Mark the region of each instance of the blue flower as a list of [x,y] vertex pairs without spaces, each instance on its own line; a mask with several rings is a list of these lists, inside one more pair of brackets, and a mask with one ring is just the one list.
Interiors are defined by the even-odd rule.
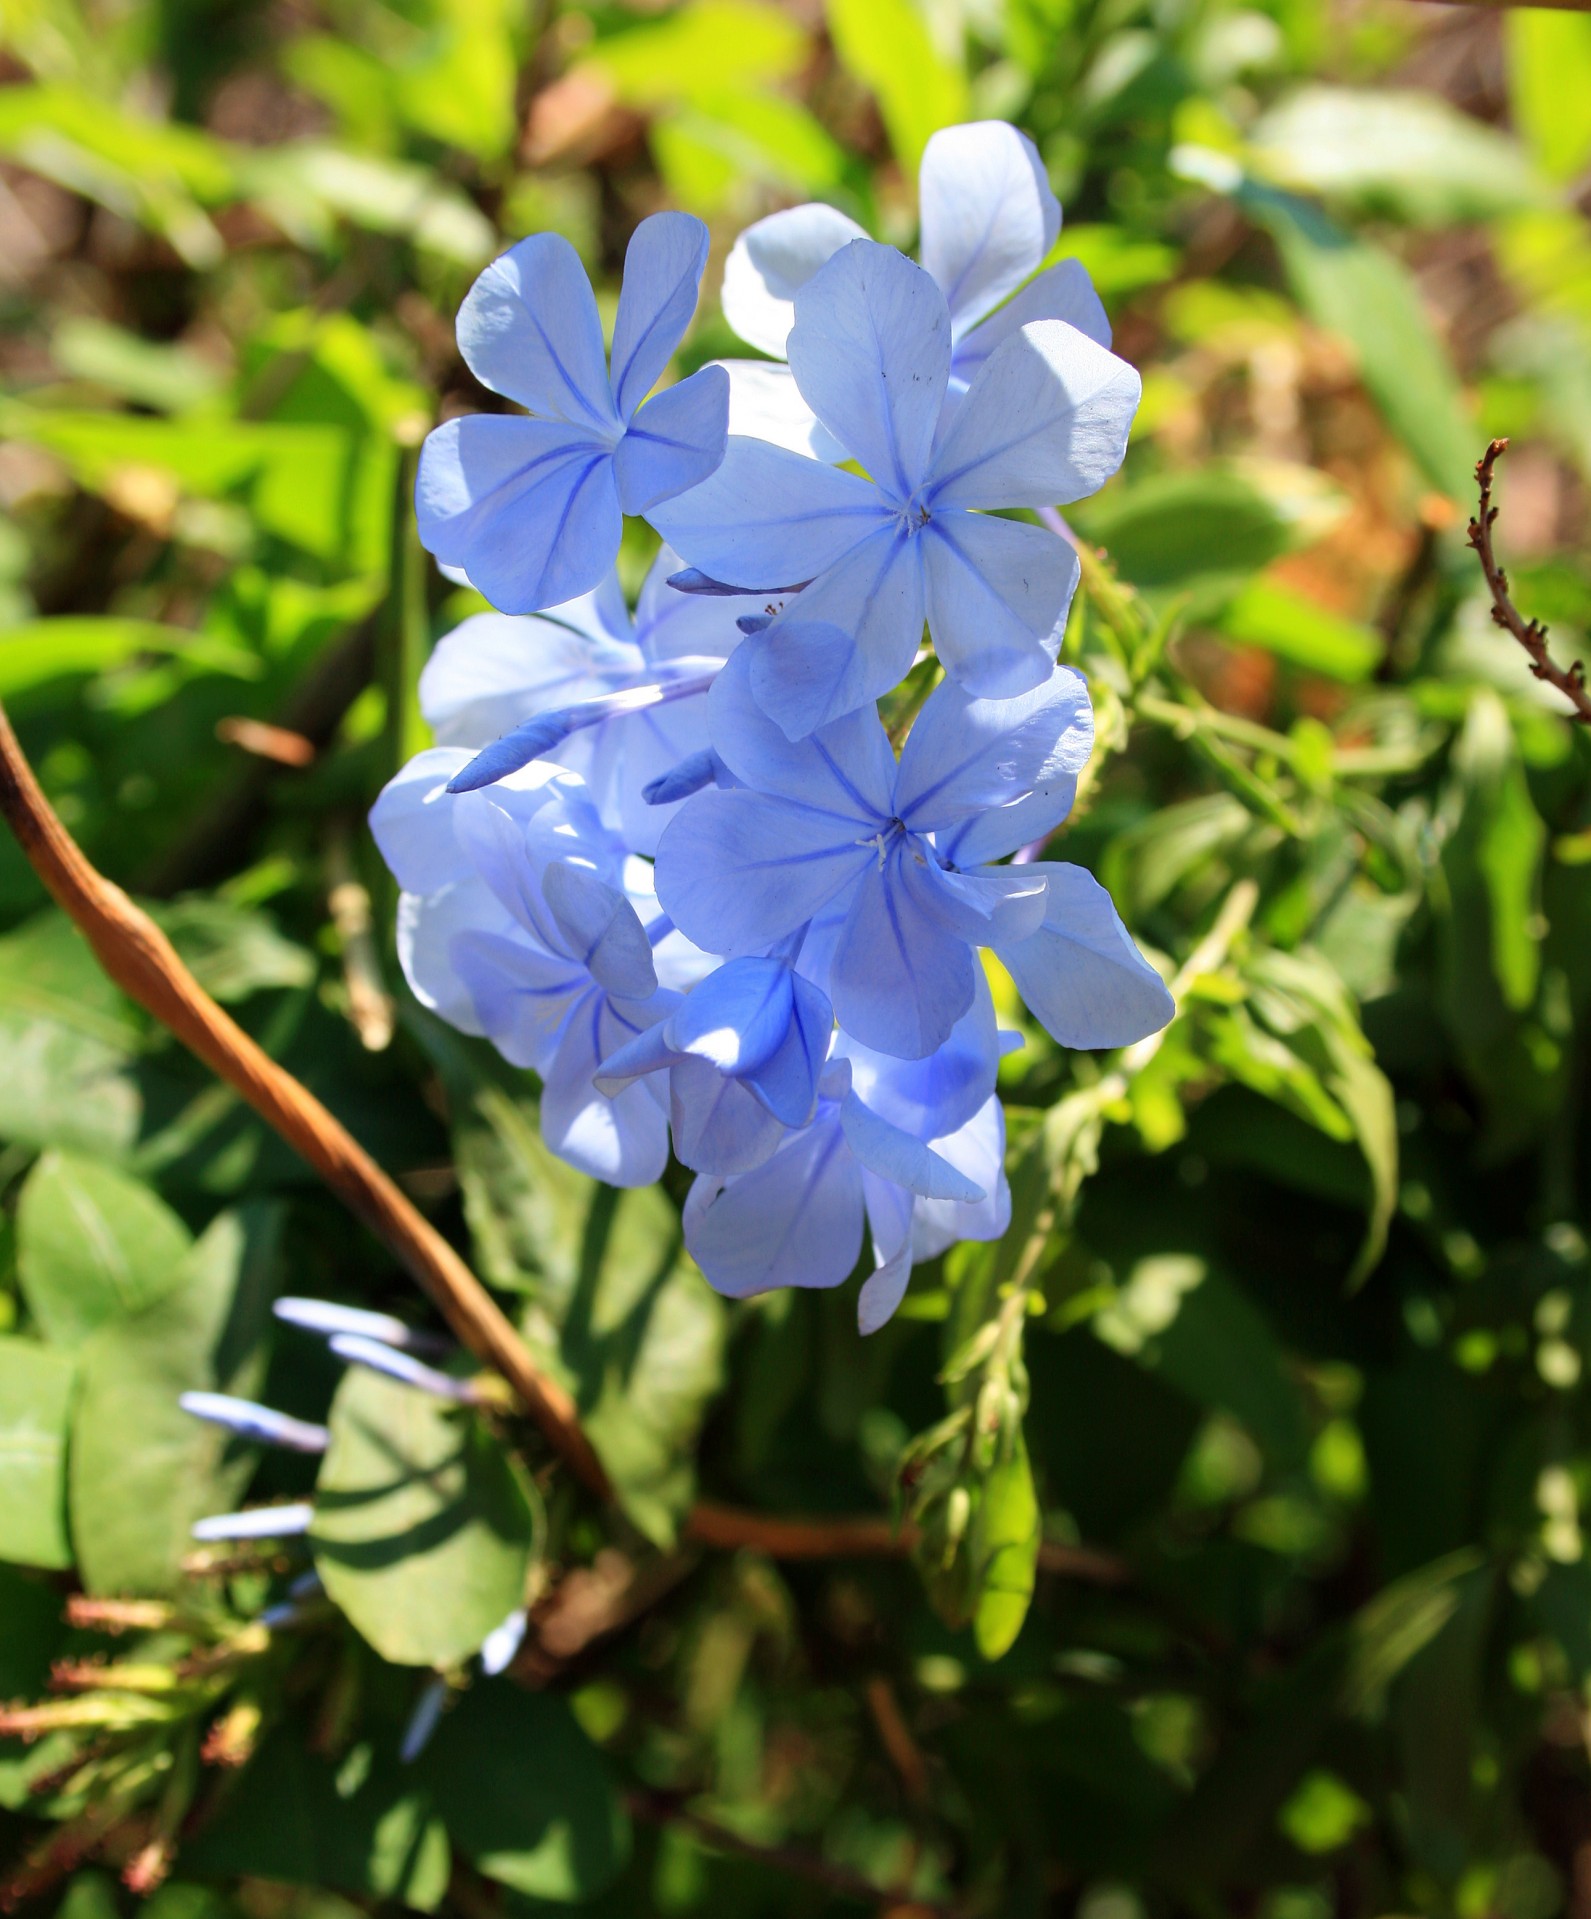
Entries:
[[[1032,141],[1004,122],[982,122],[941,129],[927,143],[920,171],[921,263],[946,296],[953,349],[946,404],[953,406],[989,353],[1020,326],[1039,319],[1065,320],[1104,347],[1112,345],[1108,318],[1081,262],[1067,259],[1039,272],[1060,231],[1061,212]],[[723,361],[731,380],[730,431],[771,440],[837,462],[845,452],[810,412],[784,364],[796,293],[840,248],[866,234],[853,220],[826,204],[814,203],[771,214],[740,234],[726,264],[721,300],[725,318],[740,337],[774,361]]]
[[814,1116],[805,1128],[787,1133],[769,1159],[747,1173],[698,1177],[683,1209],[686,1245],[714,1288],[734,1298],[787,1286],[831,1289],[848,1278],[861,1254],[864,1222],[870,1229],[875,1269],[862,1286],[857,1311],[862,1332],[874,1332],[891,1317],[904,1294],[915,1259],[932,1257],[957,1239],[995,1239],[1009,1223],[1010,1200],[1003,1170],[1004,1117],[993,1091],[996,1054],[993,1013],[985,985],[940,1061],[925,1065],[889,1059],[854,1046],[828,1065]]
[[734,601],[675,592],[666,581],[681,563],[666,547],[647,575],[632,622],[615,573],[584,598],[530,618],[488,612],[469,617],[439,642],[420,677],[420,707],[439,744],[471,748],[477,757],[455,777],[454,786],[487,784],[535,758],[548,759],[581,773],[601,820],[633,851],[650,857],[674,808],[648,804],[646,788],[707,745],[705,687],[741,638]]
[[428,437],[420,461],[416,497],[421,542],[444,564],[460,568],[492,603],[508,613],[528,613],[572,600],[596,588],[613,564],[620,544],[623,513],[642,513],[710,476],[724,455],[729,381],[721,368],[705,368],[647,401],[693,315],[708,248],[708,229],[690,215],[662,212],[643,221],[629,243],[609,369],[595,297],[574,249],[557,234],[532,235],[497,260],[476,281],[459,312],[458,339],[463,358],[482,385],[521,404],[532,417],[473,414],[447,421]]
[[577,774],[536,762],[486,791],[452,795],[447,785],[469,756],[458,749],[438,748],[418,756],[386,787],[371,814],[372,831],[401,888],[398,952],[415,996],[463,1031],[487,1035],[510,1062],[536,1070],[544,1081],[540,1122],[549,1147],[584,1172],[618,1186],[647,1184],[659,1177],[668,1159],[667,1125],[661,1089],[645,1079],[610,1099],[593,1084],[600,1063],[668,1012],[707,965],[658,912],[645,862],[629,859],[598,817]]
[[688,563],[713,579],[756,590],[809,581],[753,645],[753,684],[759,701],[792,739],[875,700],[905,677],[927,626],[949,676],[983,697],[1011,697],[1041,683],[1055,660],[1079,565],[1070,545],[1038,527],[995,516],[993,509],[1034,508],[1072,501],[1096,490],[1119,466],[1141,387],[1134,369],[1063,321],[1038,321],[1015,330],[986,358],[952,417],[945,410],[952,356],[949,308],[933,279],[894,250],[860,239],[843,248],[796,294],[789,362],[803,398],[869,478],[765,442],[732,435],[723,463],[708,480],[648,516]]
[[1125,1045],[1164,1024],[1173,1010],[1164,984],[1133,946],[1102,889],[1078,868],[991,864],[1057,826],[1069,810],[1092,740],[1092,713],[1081,677],[1057,667],[1042,688],[1012,701],[977,700],[947,682],[929,697],[897,763],[875,712],[854,713],[800,742],[789,742],[753,699],[746,647],[728,661],[708,698],[713,747],[737,786],[715,787],[687,801],[662,838],[655,867],[659,899],[674,923],[696,945],[727,956],[766,953],[805,931],[802,966],[827,987],[841,1028],[855,1040],[898,1058],[921,1059],[940,1047],[974,1000],[978,947],[993,947],[1010,966],[1038,1019],[1067,1045]]

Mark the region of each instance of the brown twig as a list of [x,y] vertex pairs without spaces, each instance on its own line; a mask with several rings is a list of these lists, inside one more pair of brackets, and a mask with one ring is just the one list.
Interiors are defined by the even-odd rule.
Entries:
[[1581,723],[1591,723],[1591,696],[1583,663],[1576,659],[1567,670],[1552,660],[1547,647],[1547,627],[1539,621],[1524,619],[1512,601],[1507,575],[1495,557],[1491,531],[1499,510],[1491,503],[1495,464],[1510,442],[1505,438],[1493,439],[1474,470],[1479,489],[1479,513],[1468,524],[1468,542],[1479,557],[1492,599],[1491,615],[1496,624],[1512,634],[1528,654],[1534,676],[1552,685],[1570,701],[1573,711],[1570,717]]
[[574,1401],[561,1385],[540,1373],[512,1325],[452,1246],[431,1226],[328,1110],[263,1051],[202,989],[154,922],[91,865],[50,807],[0,705],[0,811],[50,893],[85,935],[107,975],[208,1065],[320,1173],[361,1221],[392,1251],[435,1304],[463,1345],[506,1380],[552,1445],[590,1489],[607,1496],[608,1479],[579,1424]]

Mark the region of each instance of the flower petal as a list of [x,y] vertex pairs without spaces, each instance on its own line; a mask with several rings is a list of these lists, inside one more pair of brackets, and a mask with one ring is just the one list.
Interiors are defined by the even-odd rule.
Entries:
[[1076,775],[1068,775],[1023,798],[969,816],[952,829],[934,834],[935,844],[944,861],[961,869],[1004,858],[1025,846],[1046,840],[1068,817],[1074,804],[1078,782]]
[[749,1082],[767,1109],[787,1127],[808,1125],[815,1111],[819,1083],[834,1034],[833,1011],[826,994],[798,975],[792,985],[792,1015],[782,1040],[772,1055],[749,1076]]
[[932,861],[919,866],[914,860],[902,860],[902,882],[922,911],[946,930],[971,945],[991,946],[1001,941],[1020,940],[1037,931],[1045,917],[1046,881],[1035,865],[987,867],[971,873],[946,871]]
[[612,343],[611,388],[619,416],[628,423],[667,366],[695,312],[701,276],[707,260],[710,236],[704,223],[689,214],[670,210],[644,218],[634,231],[627,248]]
[[588,637],[553,619],[488,613],[472,615],[440,639],[421,672],[419,686],[420,710],[441,745],[479,748],[511,728],[545,710],[593,698],[644,673],[645,662],[638,647],[609,644],[599,649]]
[[447,422],[430,433],[422,450],[416,488],[416,506],[421,542],[441,561],[463,567],[478,590],[504,612],[530,614],[595,589],[614,563],[623,528],[611,450],[585,431],[549,421],[470,414]]
[[682,1052],[694,1054],[724,1073],[744,1077],[766,1062],[783,1041],[793,1015],[792,974],[787,964],[777,960],[748,956],[728,961],[689,995],[667,1024],[671,1044]]
[[902,752],[896,794],[897,815],[915,832],[934,831],[1050,786],[1083,770],[1093,744],[1093,715],[1085,680],[1070,668],[1056,667],[1042,686],[1011,700],[980,699],[948,680],[934,690],[915,721]]
[[743,636],[736,624],[737,604],[718,597],[684,593],[668,584],[669,576],[681,570],[681,558],[665,545],[647,573],[638,598],[634,626],[634,639],[648,665],[680,658],[728,658]]
[[910,500],[926,473],[950,366],[950,321],[944,298],[930,276],[893,248],[862,239],[843,247],[800,291],[795,301],[796,323],[789,336],[788,358],[802,396],[821,422],[861,464],[897,505]]
[[973,695],[998,700],[1015,697],[1044,683],[1053,667],[1079,573],[1079,560],[1069,544],[1043,529],[987,514],[949,510],[937,512],[922,533],[927,617],[937,653],[947,672]]
[[788,367],[780,362],[740,360],[717,361],[730,379],[729,432],[760,439],[827,462],[841,462],[847,457],[845,449],[824,427],[803,399]]
[[913,1265],[913,1218],[915,1207],[913,1195],[902,1187],[864,1171],[863,1189],[876,1269],[864,1282],[858,1295],[858,1330],[864,1337],[881,1329],[896,1312],[907,1290]]
[[857,837],[875,832],[894,814],[895,759],[875,711],[853,711],[815,734],[792,741],[764,710],[756,694],[754,676],[756,641],[730,657],[707,696],[711,736],[715,750],[730,772],[756,790],[853,823]]
[[461,1031],[478,1036],[485,1033],[471,991],[454,964],[452,950],[455,939],[464,933],[516,934],[516,924],[483,883],[472,875],[452,886],[423,898],[407,891],[399,896],[396,931],[397,953],[406,979],[418,1002]]
[[706,481],[648,514],[649,521],[689,564],[713,578],[752,592],[785,588],[823,572],[892,514],[874,486],[855,475],[765,442],[731,435],[722,464]]
[[863,1167],[885,1180],[924,1196],[971,1203],[984,1197],[984,1189],[953,1168],[922,1141],[872,1112],[852,1091],[840,1105],[841,1122],[850,1148]]
[[985,1191],[985,1197],[972,1205],[934,1199],[919,1199],[913,1211],[912,1252],[916,1260],[929,1260],[959,1240],[991,1240],[1001,1237],[1010,1225],[1011,1194],[1004,1170],[1005,1130],[1001,1101],[992,1095],[970,1120],[951,1135],[931,1142],[939,1155]]
[[592,990],[588,973],[566,956],[553,954],[517,932],[506,934],[470,929],[453,938],[448,961],[469,992],[481,1029],[510,1063],[541,1072],[547,1069],[572,1009]]
[[455,833],[453,797],[447,792],[448,782],[469,762],[469,752],[446,744],[416,754],[385,786],[370,810],[369,825],[383,858],[404,891],[420,895],[434,893],[458,880],[466,868]]
[[769,628],[746,645],[753,691],[759,705],[793,741],[871,705],[905,677],[921,641],[925,606],[924,543],[895,520],[882,525],[796,596]]
[[730,1180],[697,1179],[683,1208],[686,1246],[716,1290],[733,1297],[745,1297],[784,1286],[827,1288],[841,1284],[853,1271],[861,1251],[864,1212],[861,1173],[835,1117],[821,1118],[810,1127],[789,1135],[774,1156],[759,1169]]
[[1032,1014],[1061,1045],[1077,1048],[1105,1048],[1129,1044],[1167,1025],[1176,1007],[1161,977],[1139,953],[1105,889],[1082,868],[1064,863],[1035,862],[1028,870],[1047,876],[1049,895],[1043,927],[1028,939],[996,948]]
[[650,944],[630,900],[586,869],[558,859],[547,866],[541,880],[544,899],[572,955],[608,993],[631,999],[645,999],[658,989]]
[[1063,504],[1095,492],[1120,466],[1142,386],[1134,368],[1061,320],[1044,320],[1025,325],[994,349],[979,370],[936,451],[929,483],[935,505],[1004,508]]
[[614,467],[623,511],[638,515],[701,484],[721,464],[727,442],[729,394],[728,377],[720,367],[707,366],[656,395],[639,410],[614,453]]
[[1036,149],[1028,138],[1004,122],[988,121],[943,128],[927,142],[920,169],[921,261],[943,291],[958,335],[983,317],[1035,272],[1059,233],[1062,213]]
[[1112,345],[1112,333],[1107,315],[1087,271],[1079,260],[1067,259],[1041,273],[998,310],[956,340],[952,366],[952,389],[967,387],[993,351],[1026,324],[1045,319],[1067,322],[1106,350]]
[[669,1113],[675,1151],[681,1162],[696,1172],[724,1176],[750,1171],[770,1159],[785,1135],[785,1126],[759,1101],[747,1083],[721,1074],[704,1060],[688,1057],[675,1065],[669,1076]]
[[864,1044],[902,1058],[921,1059],[942,1044],[973,1001],[975,966],[969,946],[926,912],[914,892],[902,883],[898,851],[881,866],[874,859],[862,877],[837,943],[830,973],[830,993],[841,1028]]
[[837,1045],[851,1064],[853,1089],[867,1107],[914,1137],[932,1140],[954,1134],[993,1096],[1001,1047],[992,996],[983,968],[976,969],[974,1001],[943,1045],[921,1060],[902,1060],[875,1051],[841,1035]]
[[523,240],[490,265],[475,281],[460,310],[456,331],[462,356],[480,382],[538,415],[616,437],[621,424],[613,406],[599,315],[589,279],[572,245],[558,234],[542,233]]
[[664,1015],[674,996],[658,994],[659,1003],[625,1002],[617,1008],[595,989],[571,1016],[553,1059],[546,1069],[539,1113],[543,1134],[549,1148],[584,1174],[617,1187],[649,1185],[660,1177],[668,1160],[668,1128],[661,1087],[651,1078],[637,1080],[611,1099],[598,1092],[593,1081],[601,1059],[643,1027]]
[[686,802],[660,841],[656,865],[658,894],[665,911],[687,937],[706,950],[730,956],[763,951],[801,926],[838,894],[847,889],[875,858],[870,845],[858,845],[854,824],[742,789],[705,791]]
[[801,287],[839,248],[865,235],[864,230],[846,215],[823,203],[813,203],[778,212],[755,223],[739,235],[726,263],[721,294],[722,314],[732,329],[746,343],[777,358],[784,358],[788,333],[794,321],[793,299]]

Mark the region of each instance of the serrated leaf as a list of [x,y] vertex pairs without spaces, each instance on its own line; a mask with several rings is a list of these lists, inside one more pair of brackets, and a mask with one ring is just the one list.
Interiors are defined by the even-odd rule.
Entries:
[[331,1443],[317,1479],[311,1547],[328,1593],[374,1650],[395,1664],[446,1667],[468,1658],[524,1598],[534,1532],[531,1506],[501,1445],[474,1413],[366,1369],[352,1367],[339,1387],[330,1415]]
[[177,1585],[195,1519],[227,1508],[240,1496],[253,1470],[253,1459],[220,1430],[182,1413],[177,1398],[186,1390],[217,1390],[247,1395],[259,1387],[280,1218],[276,1207],[257,1204],[220,1215],[186,1255],[178,1283],[166,1297],[136,1315],[106,1322],[83,1347],[81,1387],[73,1421],[68,1475],[71,1524],[84,1585],[91,1593],[163,1593]]
[[[0,1337],[0,1560],[56,1571],[70,1566],[73,1560],[66,1524],[65,1476],[67,1436],[76,1372],[75,1359],[30,1340]],[[7,1636],[12,1629],[9,1612],[3,1615]]]
[[177,1286],[192,1240],[183,1223],[150,1187],[107,1164],[51,1150],[36,1163],[22,1190],[17,1217],[19,1279],[30,1312],[51,1345],[77,1348],[108,1320],[141,1312]]
[[484,1874],[526,1896],[562,1903],[591,1899],[613,1880],[629,1856],[629,1822],[606,1761],[578,1725],[564,1699],[492,1682],[474,1686],[442,1724],[416,1770],[429,1786],[454,1842]]

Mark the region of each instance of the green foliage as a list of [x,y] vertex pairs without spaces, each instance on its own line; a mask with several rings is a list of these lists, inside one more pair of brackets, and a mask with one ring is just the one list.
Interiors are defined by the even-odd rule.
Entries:
[[[1571,1908],[1586,1836],[1591,1354],[1591,743],[1494,623],[1462,532],[1476,456],[1506,433],[1497,537],[1519,603],[1567,664],[1591,624],[1591,244],[1584,204],[1591,24],[1560,8],[1459,25],[1315,0],[1008,0],[1000,8],[914,0],[551,0],[342,0],[317,12],[24,0],[3,18],[7,396],[0,404],[0,693],[51,798],[92,859],[148,905],[208,992],[332,1107],[471,1261],[576,1405],[617,1497],[591,1500],[487,1381],[480,1408],[449,1408],[270,1328],[275,1293],[314,1293],[421,1318],[409,1282],[281,1144],[115,989],[9,843],[0,844],[0,1703],[2,1902],[99,1919],[346,1919],[360,1908],[790,1918],[855,1911],[1552,1919]],[[1063,658],[1090,680],[1099,742],[1056,856],[1096,872],[1174,983],[1178,1017],[1155,1040],[1103,1059],[1060,1053],[1028,1020],[997,967],[1013,1218],[1005,1238],[920,1264],[898,1321],[859,1341],[853,1291],[722,1302],[681,1249],[682,1168],[654,1191],[604,1192],[547,1153],[533,1081],[414,1007],[395,962],[392,891],[362,824],[381,782],[423,740],[413,684],[432,643],[480,602],[432,576],[410,527],[414,447],[437,416],[480,404],[449,338],[470,275],[530,225],[569,236],[610,312],[629,231],[660,203],[701,212],[721,256],[746,221],[815,195],[911,248],[918,159],[940,126],[1003,116],[1029,132],[1067,211],[1055,255],[1087,266],[1146,393],[1123,476],[1065,514],[1086,548]],[[333,1430],[324,1461],[260,1452],[179,1413],[181,1391],[254,1393]],[[315,1501],[310,1540],[197,1549],[192,1522],[245,1501]],[[707,1543],[723,1510],[865,1528],[806,1560],[777,1532],[732,1551]],[[476,1651],[517,1605],[534,1621],[512,1671],[484,1679]],[[680,370],[734,351],[712,277]],[[439,1726],[414,1763],[398,1760],[412,1712],[444,1687]]]

